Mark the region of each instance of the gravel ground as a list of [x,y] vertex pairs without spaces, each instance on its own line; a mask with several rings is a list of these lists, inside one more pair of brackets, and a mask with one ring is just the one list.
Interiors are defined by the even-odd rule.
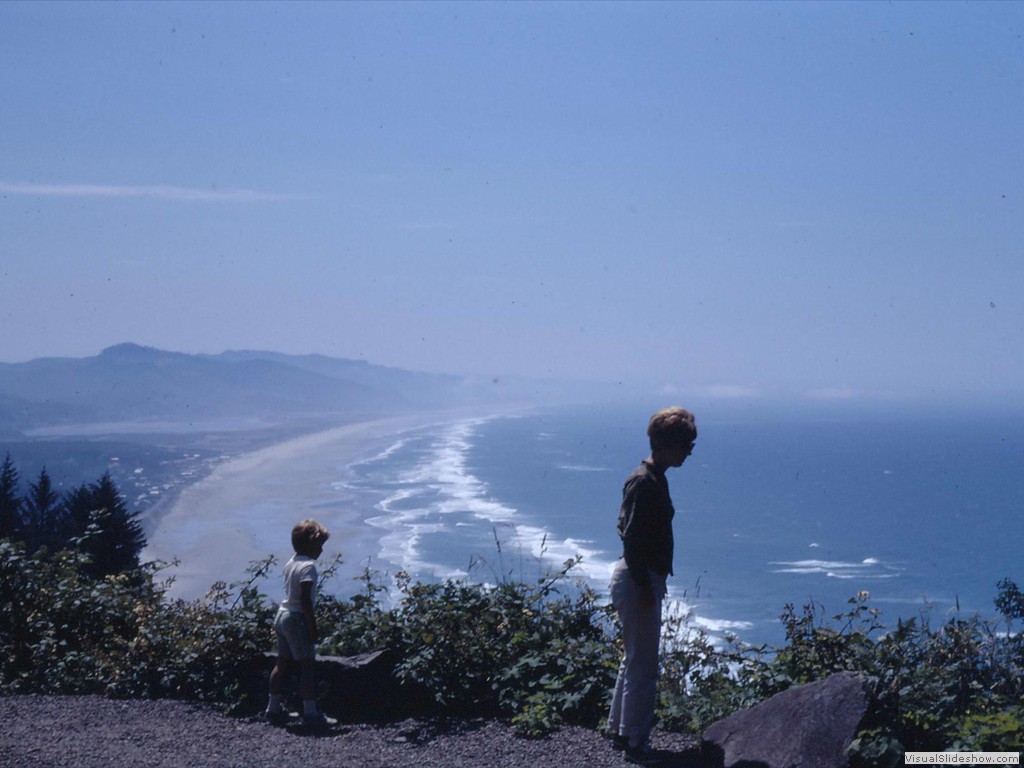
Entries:
[[[628,763],[595,731],[573,727],[562,728],[549,738],[538,740],[519,739],[507,724],[488,720],[438,721],[409,720],[389,725],[341,724],[318,736],[290,728],[274,728],[259,720],[229,718],[210,708],[178,701],[112,700],[94,696],[0,696],[0,766],[7,768],[70,766],[77,768],[110,768],[118,766],[144,766],[153,768],[294,766],[304,768],[393,768],[403,766],[422,768],[471,768],[491,766],[510,768],[620,768]],[[653,742],[660,755],[659,765],[692,768],[700,767],[698,742],[694,737],[656,733]]]

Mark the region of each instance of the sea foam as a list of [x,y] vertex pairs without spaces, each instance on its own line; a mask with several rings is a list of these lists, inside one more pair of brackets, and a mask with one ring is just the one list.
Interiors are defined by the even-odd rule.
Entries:
[[[380,531],[378,560],[415,575],[430,575],[440,578],[465,578],[474,567],[496,578],[522,575],[515,572],[515,564],[534,562],[539,569],[557,569],[566,561],[581,555],[580,573],[589,580],[608,580],[613,565],[586,538],[558,538],[546,527],[530,520],[522,511],[491,496],[485,483],[468,468],[467,461],[476,429],[490,419],[482,418],[457,422],[430,433],[406,438],[355,467],[362,480],[356,483],[387,488],[386,496],[376,504],[376,513],[365,520]],[[463,567],[452,562],[459,552],[468,553]]]

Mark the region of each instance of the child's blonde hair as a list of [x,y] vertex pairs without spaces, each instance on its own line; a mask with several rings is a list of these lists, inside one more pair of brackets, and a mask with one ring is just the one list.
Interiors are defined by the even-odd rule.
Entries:
[[293,548],[297,554],[307,554],[315,544],[322,543],[329,539],[331,533],[320,523],[313,519],[306,519],[295,525],[291,536]]

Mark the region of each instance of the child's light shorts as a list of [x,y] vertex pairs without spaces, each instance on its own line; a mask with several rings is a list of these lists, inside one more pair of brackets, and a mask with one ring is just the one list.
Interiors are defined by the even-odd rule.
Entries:
[[297,661],[315,658],[316,652],[315,647],[312,642],[304,615],[299,612],[292,612],[282,608],[276,614],[274,624],[279,658],[291,658]]

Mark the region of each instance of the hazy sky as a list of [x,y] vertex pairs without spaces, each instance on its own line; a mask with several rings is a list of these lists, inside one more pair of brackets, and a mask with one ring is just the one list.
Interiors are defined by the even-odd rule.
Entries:
[[648,380],[681,390],[741,394],[785,392],[838,398],[909,393],[1024,397],[1024,3],[170,3],[2,3],[0,14],[0,361],[93,354],[123,340],[189,353],[244,348],[332,355],[431,371]]

